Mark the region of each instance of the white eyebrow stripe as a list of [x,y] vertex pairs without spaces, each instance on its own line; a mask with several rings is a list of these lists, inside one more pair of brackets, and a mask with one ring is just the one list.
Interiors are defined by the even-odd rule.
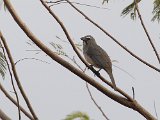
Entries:
[[92,38],[90,36],[86,36],[86,38]]

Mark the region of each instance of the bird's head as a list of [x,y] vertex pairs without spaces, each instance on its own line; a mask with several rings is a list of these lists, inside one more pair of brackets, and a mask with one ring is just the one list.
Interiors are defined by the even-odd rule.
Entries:
[[83,45],[87,45],[96,44],[96,42],[94,38],[90,35],[86,35],[86,36],[79,38],[83,41]]

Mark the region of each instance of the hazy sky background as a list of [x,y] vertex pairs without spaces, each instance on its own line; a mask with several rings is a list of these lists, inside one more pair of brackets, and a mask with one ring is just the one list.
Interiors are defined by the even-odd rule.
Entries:
[[[94,120],[105,120],[99,110],[95,106],[91,100],[85,86],[85,82],[73,74],[51,59],[42,52],[38,54],[25,50],[33,50],[38,49],[35,45],[31,46],[26,43],[31,41],[30,40],[19,27],[12,18],[8,11],[6,12],[1,8],[0,15],[0,29],[6,38],[15,61],[24,58],[37,58],[49,62],[50,64],[43,63],[35,60],[27,60],[19,62],[16,66],[21,82],[34,109],[40,120],[61,120],[65,118],[65,116],[75,111],[81,111],[86,113]],[[160,89],[160,77],[159,73],[150,68],[138,61],[116,44],[107,36],[86,20],[67,4],[63,4],[52,7],[53,10],[63,22],[71,36],[75,41],[77,43],[81,43],[80,37],[89,34],[94,36],[98,44],[106,50],[112,60],[116,60],[119,62],[113,64],[124,69],[135,77],[135,79],[133,79],[125,73],[113,66],[113,72],[117,85],[123,90],[132,96],[131,86],[135,87],[135,97],[138,102],[151,113],[155,116],[154,107],[154,100],[156,104],[158,115],[160,115],[160,97],[159,93]],[[111,0],[108,5],[101,5],[101,0],[77,0],[77,2],[89,4],[109,8],[107,9],[100,9],[77,5],[75,5],[87,15],[95,21],[128,48],[142,58],[155,66],[159,67],[158,62],[138,19],[136,21],[132,21],[129,16],[124,18],[120,16],[122,9],[127,5],[133,1],[129,0],[127,1],[121,0]],[[65,51],[70,57],[76,56],[69,44],[62,42],[55,37],[58,36],[63,40],[67,40],[63,32],[57,23],[44,8],[38,0],[11,0],[12,3],[18,14],[34,34],[42,41],[52,49],[54,48],[48,43],[51,42],[62,44]],[[140,114],[115,102],[98,91],[94,88],[90,86],[93,96],[99,105],[110,119],[111,120],[146,120]],[[140,10],[146,26],[160,54],[159,24],[151,22],[152,14],[151,14],[153,5],[151,1],[147,0],[140,4]],[[17,108],[0,92],[0,108],[6,112],[13,120],[17,120],[18,118]],[[10,78],[7,74],[5,81],[1,80],[1,82],[8,91],[13,91],[11,85]],[[94,76],[92,72],[88,70],[85,72],[98,81],[101,82],[98,78]],[[85,67],[79,59],[75,57],[78,63],[84,68]],[[27,108],[21,96],[21,105],[27,109]],[[108,79],[109,79],[108,75],[102,70],[101,73]],[[24,115],[22,120],[28,120]],[[68,59],[63,57],[68,61],[72,62]],[[110,89],[108,86],[102,83],[105,86]],[[15,94],[9,93],[13,96]]]

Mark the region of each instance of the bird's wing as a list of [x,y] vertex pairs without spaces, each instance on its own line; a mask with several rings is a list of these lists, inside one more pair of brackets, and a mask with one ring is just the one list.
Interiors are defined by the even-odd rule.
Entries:
[[90,50],[89,48],[87,53],[88,55],[98,67],[103,68],[103,69],[108,68],[112,69],[112,66],[111,61],[108,55],[101,47],[97,45],[97,47],[93,46],[95,47],[91,47]]

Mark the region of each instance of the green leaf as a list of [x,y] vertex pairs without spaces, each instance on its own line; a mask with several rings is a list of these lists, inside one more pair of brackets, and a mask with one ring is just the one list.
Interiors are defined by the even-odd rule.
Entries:
[[109,0],[103,0],[102,4],[104,4],[106,1],[108,4]]
[[68,56],[61,45],[56,43],[50,42],[50,43],[56,51],[57,54],[60,55],[68,57]]
[[6,72],[6,68],[7,70],[6,65],[6,61],[4,56],[2,52],[0,52],[0,74],[4,80]]
[[153,17],[151,20],[153,21],[158,20],[156,21],[160,22],[160,0],[155,0],[153,4],[154,4],[153,11],[152,12],[154,16]]
[[64,120],[73,120],[77,118],[79,118],[81,120],[90,120],[89,116],[85,113],[78,111],[76,112],[74,112],[68,115],[67,116]]
[[[137,19],[136,18],[136,12],[135,3],[133,1],[131,4],[126,7],[122,10],[121,16],[127,16],[129,13],[131,18],[133,20]],[[142,0],[137,0],[137,4],[138,3]]]
[[7,8],[5,4],[4,4],[3,0],[0,0],[0,11],[3,5],[3,7],[6,12]]

